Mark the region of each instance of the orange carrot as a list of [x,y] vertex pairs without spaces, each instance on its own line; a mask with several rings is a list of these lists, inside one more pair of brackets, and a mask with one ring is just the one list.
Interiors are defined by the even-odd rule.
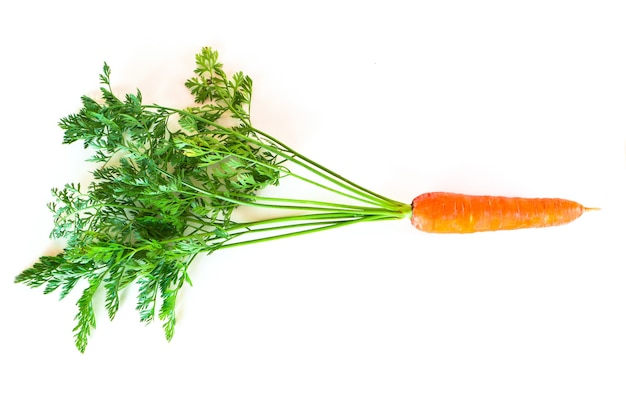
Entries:
[[507,230],[556,226],[568,223],[580,217],[584,211],[595,209],[585,207],[573,201],[555,198],[530,198],[487,196],[477,196],[443,192],[424,193],[412,201],[412,215],[411,222],[418,229],[426,232],[437,233],[469,233],[487,231]]

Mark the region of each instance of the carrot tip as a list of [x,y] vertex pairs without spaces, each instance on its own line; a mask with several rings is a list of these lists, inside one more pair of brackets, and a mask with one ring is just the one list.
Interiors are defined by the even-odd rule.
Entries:
[[589,207],[583,207],[584,211],[594,211],[601,210],[601,208]]

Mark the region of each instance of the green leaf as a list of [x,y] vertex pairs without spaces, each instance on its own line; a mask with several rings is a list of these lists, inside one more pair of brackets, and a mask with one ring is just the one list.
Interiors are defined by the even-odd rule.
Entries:
[[73,330],[74,330],[75,343],[78,350],[82,353],[84,353],[88,342],[88,338],[91,333],[91,330],[96,327],[96,322],[95,313],[93,307],[93,299],[94,295],[102,281],[102,275],[89,278],[89,285],[84,291],[77,303],[78,308],[78,312],[75,318],[77,323]]
[[105,62],[103,65],[103,71],[101,75],[100,76],[100,82],[103,84],[109,84],[110,82],[111,69],[110,69],[109,65]]
[[162,299],[162,303],[159,314],[159,318],[163,323],[163,327],[167,341],[171,341],[174,334],[174,327],[176,323],[176,316],[175,312],[177,293],[178,295],[178,289],[168,290],[163,291],[161,297]]

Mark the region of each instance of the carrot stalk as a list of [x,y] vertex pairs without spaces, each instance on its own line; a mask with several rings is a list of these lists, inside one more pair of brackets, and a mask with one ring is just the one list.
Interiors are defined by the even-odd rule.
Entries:
[[470,233],[487,231],[510,230],[526,228],[536,228],[563,225],[571,222],[581,216],[585,211],[598,209],[585,207],[574,201],[556,198],[530,198],[491,196],[480,196],[443,192],[433,192],[420,195],[413,200],[411,222],[418,230],[434,233]]

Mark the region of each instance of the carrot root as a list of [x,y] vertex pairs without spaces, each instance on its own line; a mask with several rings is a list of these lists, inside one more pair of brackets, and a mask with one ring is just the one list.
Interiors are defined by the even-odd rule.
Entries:
[[574,201],[556,198],[531,198],[488,196],[479,196],[442,192],[433,192],[420,195],[413,200],[411,222],[419,230],[432,233],[472,233],[476,232],[548,227],[563,225],[571,222],[579,217],[586,211],[598,210],[598,208],[587,208]]

